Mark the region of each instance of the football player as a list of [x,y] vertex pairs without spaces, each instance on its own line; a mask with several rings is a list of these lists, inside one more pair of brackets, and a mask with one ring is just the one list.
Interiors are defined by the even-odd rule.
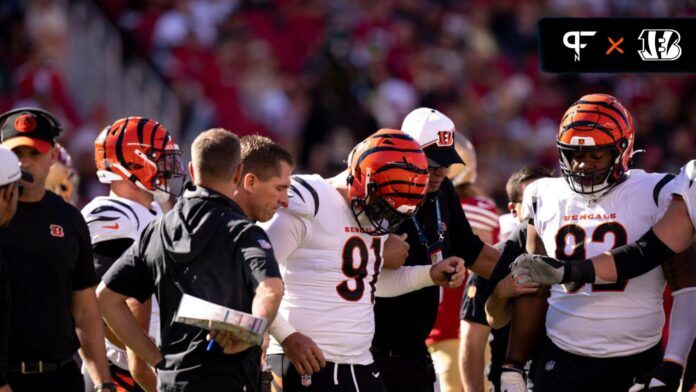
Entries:
[[[521,280],[529,280],[545,284],[576,282],[590,283],[599,282],[613,283],[639,276],[657,266],[677,254],[683,258],[683,252],[693,245],[693,240],[696,233],[696,187],[692,186],[696,179],[696,159],[683,166],[672,187],[672,198],[665,214],[654,226],[637,241],[591,258],[587,260],[556,260],[549,257],[529,256],[514,262],[513,273]],[[690,313],[679,309],[696,309],[696,291],[689,280],[678,293],[672,293],[674,301],[670,325],[669,340],[663,362],[656,368],[645,374],[631,390],[638,391],[642,388],[652,391],[677,391],[688,352],[696,335],[696,330]],[[684,265],[694,267],[693,260],[685,256]],[[690,279],[690,273],[678,274],[685,279]]]
[[51,167],[45,185],[46,189],[51,191],[59,195],[68,203],[75,205],[77,201],[77,189],[79,185],[79,176],[73,164],[72,159],[68,152],[64,147],[57,144],[58,152],[58,156],[56,161]]
[[331,391],[340,390],[384,391],[379,371],[374,365],[370,347],[374,331],[373,303],[376,295],[396,295],[435,283],[448,287],[460,286],[465,276],[464,262],[460,258],[450,257],[432,266],[405,267],[395,270],[381,270],[383,245],[388,233],[415,213],[424,196],[428,182],[428,162],[418,143],[401,131],[383,129],[372,135],[356,146],[349,156],[347,170],[330,179],[324,179],[317,175],[293,176],[288,208],[280,210],[265,226],[274,248],[286,286],[285,296],[271,330],[272,338],[268,353],[268,362],[273,369],[275,390]]
[[[563,178],[543,179],[531,184],[525,191],[522,215],[529,221],[527,249],[532,253],[547,253],[560,260],[584,260],[636,240],[664,214],[672,194],[673,176],[628,169],[633,152],[635,132],[631,115],[615,97],[602,94],[592,94],[583,97],[569,108],[562,119],[557,139]],[[566,286],[552,285],[546,318],[546,332],[535,380],[535,391],[627,390],[635,377],[647,372],[662,361],[660,340],[664,317],[662,298],[666,275],[676,300],[672,315],[674,321],[681,319],[680,312],[687,310],[678,299],[692,283],[688,278],[693,276],[682,260],[675,260],[663,269],[655,268],[640,277],[617,283],[602,281]],[[524,283],[530,274],[517,266],[514,273],[519,283]],[[671,325],[671,332],[686,327],[682,321]],[[511,344],[524,339],[514,334],[514,320]],[[510,361],[506,370],[514,372],[517,363]],[[533,333],[526,340],[533,340]]]
[[[177,196],[184,176],[181,161],[181,152],[169,133],[163,125],[151,119],[139,117],[127,117],[116,121],[104,129],[95,140],[95,161],[99,180],[110,185],[110,195],[97,197],[83,208],[82,213],[89,227],[93,249],[96,273],[101,277],[118,258],[138,237],[147,224],[163,215],[158,202],[166,202],[170,196]],[[110,330],[106,327],[106,345],[112,379],[122,391],[156,391],[156,376],[151,368],[122,343]],[[127,303],[142,328],[154,338],[159,330],[157,305],[154,300],[142,304],[134,299],[128,299]]]

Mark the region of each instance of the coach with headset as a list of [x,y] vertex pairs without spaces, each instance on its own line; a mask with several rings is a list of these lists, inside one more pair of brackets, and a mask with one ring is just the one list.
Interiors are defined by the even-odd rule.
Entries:
[[78,350],[96,386],[95,391],[115,391],[106,364],[103,329],[95,295],[95,288],[98,282],[94,269],[88,228],[79,211],[54,193],[45,190],[45,179],[58,154],[54,141],[61,131],[60,122],[50,113],[39,109],[23,108],[0,114],[0,126],[2,145],[12,150],[18,157],[25,176],[19,183],[22,188],[16,214],[7,228],[0,233],[0,245],[7,262],[10,285],[12,289],[8,352],[8,375],[10,387],[16,392],[44,390],[78,392],[85,391],[82,376],[73,356]]

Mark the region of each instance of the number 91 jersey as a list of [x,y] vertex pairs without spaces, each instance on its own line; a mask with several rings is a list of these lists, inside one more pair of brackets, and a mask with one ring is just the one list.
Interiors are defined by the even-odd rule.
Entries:
[[[318,175],[293,176],[289,196],[289,206],[275,215],[272,220],[262,225],[271,240],[285,285],[285,293],[278,312],[299,332],[308,336],[315,341],[329,362],[367,365],[374,361],[369,350],[375,329],[373,308],[376,282],[381,268],[383,247],[385,236],[372,236],[360,230],[347,202],[335,187]],[[271,339],[268,354],[282,353],[282,349],[275,339]]]
[[[525,189],[522,215],[532,222],[545,247],[547,254],[561,260],[583,260],[637,240],[655,224],[664,213],[671,197],[672,175],[647,173],[641,170],[632,170],[627,173],[627,178],[606,194],[595,200],[572,192],[563,178],[546,178],[535,181]],[[611,284],[587,284],[574,291],[567,291],[560,285],[552,286],[546,321],[547,335],[561,349],[579,355],[602,358],[631,355],[648,349],[660,342],[664,316],[662,302],[665,279],[660,266],[645,274],[630,280]]]

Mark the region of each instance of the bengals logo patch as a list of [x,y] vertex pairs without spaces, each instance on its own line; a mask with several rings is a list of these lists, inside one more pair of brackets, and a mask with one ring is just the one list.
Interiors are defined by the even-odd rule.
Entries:
[[36,121],[32,115],[25,114],[18,117],[15,121],[14,126],[17,131],[21,133],[32,132],[36,127]]
[[62,226],[53,224],[51,225],[50,226],[50,233],[52,236],[61,238],[64,237],[64,231]]
[[454,142],[453,130],[446,130],[444,131],[439,131],[438,134],[437,145],[440,147],[445,147],[452,146]]

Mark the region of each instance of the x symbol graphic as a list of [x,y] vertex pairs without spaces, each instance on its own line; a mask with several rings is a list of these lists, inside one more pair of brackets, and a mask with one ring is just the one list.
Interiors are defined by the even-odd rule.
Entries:
[[607,50],[605,54],[608,55],[615,49],[620,53],[622,54],[625,52],[618,46],[625,40],[622,36],[618,41],[614,42],[611,37],[608,37],[608,41],[609,41],[611,45],[609,49]]

